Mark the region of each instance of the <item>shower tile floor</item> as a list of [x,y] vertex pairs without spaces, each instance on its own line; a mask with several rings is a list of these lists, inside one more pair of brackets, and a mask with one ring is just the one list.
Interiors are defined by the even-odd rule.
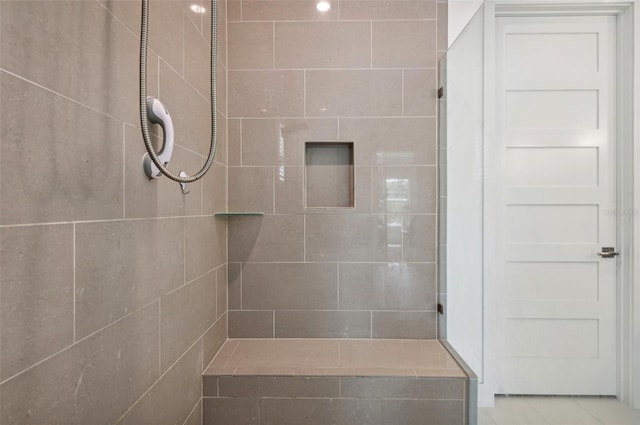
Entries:
[[518,396],[506,397],[496,397],[494,408],[479,408],[478,417],[478,425],[640,425],[640,410],[633,409],[613,398],[583,397],[526,397]]

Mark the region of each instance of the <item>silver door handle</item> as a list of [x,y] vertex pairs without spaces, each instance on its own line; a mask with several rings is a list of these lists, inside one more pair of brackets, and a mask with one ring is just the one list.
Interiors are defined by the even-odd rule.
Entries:
[[615,248],[613,247],[603,247],[601,252],[596,253],[603,258],[612,258],[619,255],[619,253],[615,252]]

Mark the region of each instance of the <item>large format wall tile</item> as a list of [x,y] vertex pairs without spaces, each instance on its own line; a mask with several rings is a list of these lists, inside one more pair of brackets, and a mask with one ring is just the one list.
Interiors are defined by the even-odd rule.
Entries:
[[372,208],[374,213],[436,213],[436,191],[437,179],[435,166],[422,166],[416,167],[410,166],[373,167],[372,186]]
[[338,139],[338,123],[336,119],[246,119],[242,120],[241,139],[241,163],[229,165],[260,166],[304,166],[304,147],[306,141],[333,141]]
[[436,66],[436,21],[386,21],[382,22],[373,22],[372,33],[373,66],[379,68],[432,68]]
[[339,266],[340,296],[339,303],[342,310],[435,310],[436,285],[434,264],[401,263],[372,264],[368,263],[346,263]]
[[231,23],[228,25],[229,39],[229,69],[233,70],[250,69],[270,69],[274,68],[274,39],[273,24],[269,22],[259,22],[255,23]]
[[436,339],[436,312],[390,312],[374,311],[372,314],[372,334],[373,338],[391,339],[391,338],[410,339]]
[[233,118],[240,117],[301,117],[304,113],[304,76],[302,71],[287,71],[274,70],[270,71],[230,71],[228,79],[229,103],[229,116]]
[[159,92],[159,97],[171,115],[174,126],[175,142],[206,157],[209,151],[211,130],[210,125],[210,105],[208,99],[204,97],[184,80],[171,67],[161,60],[159,70],[160,87]]
[[[188,20],[187,15],[185,15],[184,30],[184,78],[188,82],[205,98],[209,98],[210,86],[210,70],[208,66],[204,66],[203,58],[207,58],[209,63],[210,50],[208,42],[202,36],[199,30]],[[218,81],[222,82],[226,74],[224,70],[223,61],[219,59],[217,64],[218,66]],[[222,85],[217,95],[226,95],[226,88]],[[220,104],[219,107],[226,103],[226,99],[219,97]]]
[[404,247],[403,256],[404,261],[411,262],[435,262],[436,256],[436,214],[429,215],[407,215],[403,217],[403,230],[404,236],[403,243]]
[[334,20],[338,18],[339,0],[330,0],[332,7],[328,13],[322,13],[317,10],[315,0],[270,0],[268,4],[262,0],[244,0],[241,2],[237,0],[230,0],[230,5],[236,7],[241,3],[241,10],[229,17],[230,20],[259,21],[315,21]]
[[[2,142],[0,154],[0,178],[3,201],[0,207],[1,224],[12,224],[122,218],[123,213],[122,174],[123,150],[123,124],[60,96],[0,71],[1,106],[2,110],[0,136]],[[2,6],[21,6],[16,3],[8,3]],[[3,7],[3,18],[9,13]],[[7,35],[3,35],[2,39],[12,39]]]
[[340,140],[355,141],[355,164],[360,165],[435,165],[437,160],[436,149],[436,120],[432,118],[340,118]]
[[159,358],[158,354],[159,334],[158,323],[159,303],[155,302],[142,310],[125,318],[109,327],[2,384],[2,403],[0,407],[0,418],[2,423],[28,425],[52,424],[61,425],[112,424],[159,378]]
[[226,425],[230,424],[247,425],[260,425],[259,412],[259,399],[221,398],[203,398],[203,415],[206,419],[203,425]]
[[283,376],[279,377],[261,376],[236,376],[232,377],[218,377],[219,397],[267,397],[271,398],[324,397],[339,397],[339,378],[311,377],[287,377]]
[[203,205],[203,214],[208,215],[218,212],[227,212],[227,196],[228,190],[227,185],[227,167],[214,163],[209,171],[202,180],[203,180],[203,195],[202,199]]
[[416,19],[436,19],[436,0],[340,0],[340,18],[351,20],[355,19],[372,20],[393,20]]
[[183,219],[141,220],[76,224],[76,335],[81,338],[101,328],[184,284],[184,223]]
[[226,225],[224,221],[211,216],[187,218],[185,222],[185,279],[188,282],[227,262],[226,241]]
[[226,310],[221,317],[202,335],[203,349],[203,363],[204,369],[208,365],[222,346],[228,337],[228,316]]
[[351,398],[374,398],[397,399],[456,399],[461,400],[464,396],[464,380],[447,378],[437,379],[411,379],[392,377],[358,377],[354,378],[341,378],[341,396]]
[[[226,0],[219,0],[217,89],[219,143],[214,165],[206,180],[188,184],[184,195],[178,184],[163,177],[149,182],[141,168],[144,149],[139,127],[138,64],[141,3],[128,0],[110,0],[53,2],[36,0],[25,3],[2,1],[0,19],[0,103],[0,191],[3,197],[0,206],[0,313],[0,423],[65,425],[201,423],[200,373],[227,339],[226,221],[209,216],[216,211],[227,211],[227,97]],[[210,8],[205,4],[205,14],[193,13],[190,0],[151,0],[147,82],[147,94],[164,100],[174,120],[176,143],[169,170],[195,173],[205,161],[210,142],[209,71]],[[193,290],[205,274],[212,277],[206,294]],[[151,128],[152,142],[158,147],[163,132],[155,124]]]
[[229,262],[298,262],[304,260],[304,217],[299,215],[267,215],[263,217],[238,217],[229,219]]
[[273,316],[273,311],[229,311],[229,338],[272,338],[274,333]]
[[335,215],[306,215],[306,261],[356,262],[361,261],[385,262],[402,260],[402,218],[394,215]]
[[275,338],[371,338],[371,323],[370,312],[366,311],[275,311]]
[[337,309],[337,266],[333,264],[286,263],[269,263],[265,264],[245,264],[242,271],[242,308],[249,310],[294,310],[298,309],[333,310]]
[[3,272],[0,276],[0,320],[1,324],[0,333],[0,380],[4,380],[73,343],[74,335],[73,306],[73,225],[50,225],[48,226],[32,226],[0,229],[0,268]]
[[372,116],[400,116],[402,112],[402,70],[328,70],[326,71],[306,71],[306,112],[308,116],[324,117],[341,116],[363,117]]
[[[97,2],[75,1],[61,2],[32,1],[28,2],[4,2],[0,25],[0,52],[20,52],[20,54],[2,54],[2,68],[88,106],[133,124],[138,121],[138,74],[137,70],[139,43],[136,37]],[[70,122],[83,122],[75,119]],[[52,112],[57,108],[50,107]],[[47,122],[40,118],[40,122]]]
[[165,425],[181,424],[184,419],[188,417],[194,405],[198,403],[201,397],[202,363],[202,345],[198,343],[193,345],[173,366],[132,408],[125,417],[124,425]]
[[[183,48],[182,43],[182,27],[181,23],[183,5],[178,2],[170,0],[151,0],[150,4],[149,35],[149,48],[156,52],[168,62],[175,69],[182,73]],[[102,4],[132,31],[138,37],[140,36],[141,10],[140,4],[126,0],[100,0]]]
[[371,22],[303,22],[275,23],[275,69],[326,68],[369,68],[371,64]]
[[[229,209],[235,211],[259,210],[266,216],[229,218],[229,259],[234,262],[229,279],[230,328],[232,336],[252,338],[295,337],[419,338],[435,336],[433,329],[406,329],[415,326],[435,327],[436,288],[434,275],[436,222],[437,102],[436,54],[446,25],[435,0],[332,0],[329,12],[318,12],[315,0],[230,0],[228,11],[230,46],[229,113],[232,118],[229,128]],[[320,167],[307,168],[305,142],[353,142],[353,176],[341,182]],[[317,281],[302,264],[344,265],[346,273],[339,282],[345,293]],[[294,279],[281,275],[292,268],[300,269]],[[324,198],[334,200],[336,193],[341,195],[337,203],[324,202]]]
[[261,399],[260,413],[261,424],[268,425],[294,424],[319,425],[331,423],[347,424],[356,423],[360,425],[381,425],[382,408],[380,400],[334,399],[307,399],[303,398],[291,399]]
[[405,116],[435,116],[437,109],[437,69],[405,69],[403,72],[403,108]]
[[161,315],[160,319],[161,333],[161,367],[163,372],[176,361],[180,355],[194,343],[216,320],[216,272],[211,272],[161,298]]
[[229,167],[228,174],[229,181],[228,204],[229,211],[234,212],[246,212],[250,211],[272,213],[274,208],[274,192],[273,167]]
[[420,425],[424,424],[423,418],[429,418],[429,423],[436,424],[461,425],[465,423],[464,410],[464,405],[462,400],[383,400],[383,423],[395,423],[399,422],[409,425]]

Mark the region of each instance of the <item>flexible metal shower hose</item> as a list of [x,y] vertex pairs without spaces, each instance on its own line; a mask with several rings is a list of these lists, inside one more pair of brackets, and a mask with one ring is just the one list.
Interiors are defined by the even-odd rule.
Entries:
[[152,161],[165,176],[179,183],[190,183],[198,180],[204,176],[212,165],[216,152],[218,124],[217,119],[216,72],[217,56],[217,0],[211,0],[211,37],[210,44],[211,48],[210,57],[211,123],[211,140],[209,154],[206,162],[200,171],[194,175],[183,177],[177,176],[169,171],[160,161],[153,147],[149,133],[147,114],[146,108],[147,100],[147,59],[149,16],[149,0],[142,0],[141,42],[140,47],[140,116],[142,132],[144,143],[148,153]]

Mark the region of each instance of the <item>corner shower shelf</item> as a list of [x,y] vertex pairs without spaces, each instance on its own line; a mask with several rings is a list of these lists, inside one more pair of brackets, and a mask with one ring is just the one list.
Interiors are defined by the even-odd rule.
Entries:
[[265,214],[262,212],[217,212],[213,214],[215,215],[213,216],[225,217],[229,217],[248,216],[262,216]]

